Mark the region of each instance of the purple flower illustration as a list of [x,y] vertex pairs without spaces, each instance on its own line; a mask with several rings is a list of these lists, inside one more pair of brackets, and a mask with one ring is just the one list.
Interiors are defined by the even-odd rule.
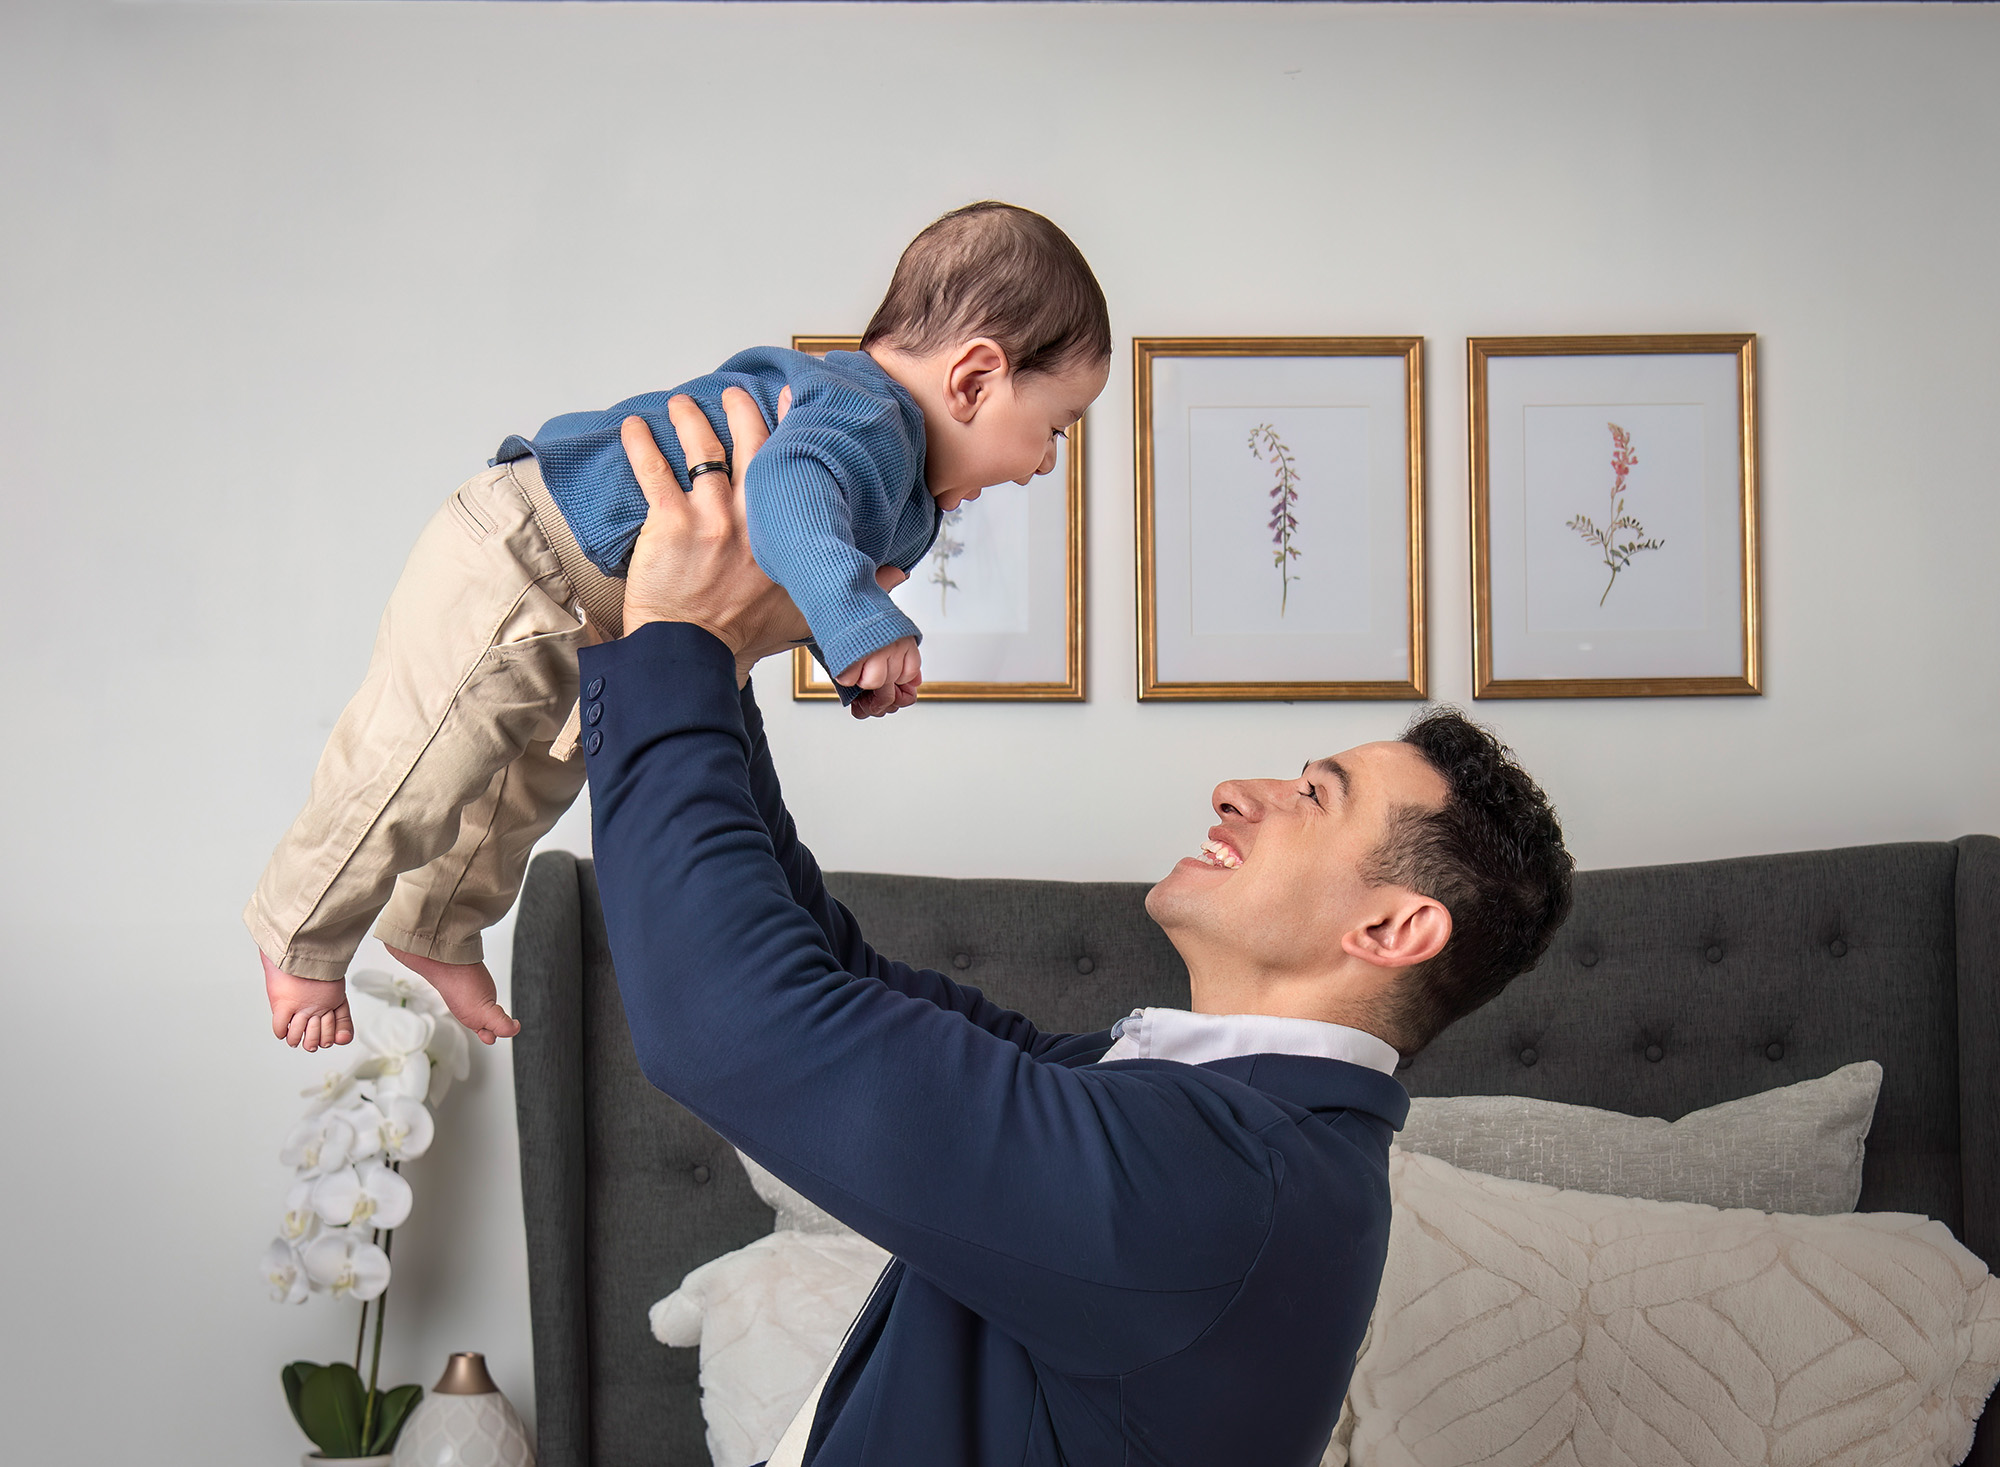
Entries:
[[[1636,553],[1664,547],[1664,540],[1647,538],[1642,523],[1625,512],[1628,472],[1639,461],[1628,431],[1614,423],[1607,423],[1613,442],[1611,465],[1615,481],[1610,491],[1610,520],[1601,530],[1588,515],[1574,516],[1566,525],[1577,532],[1589,543],[1599,548],[1610,575],[1600,601],[1602,607],[1619,574],[1628,567]],[[1621,543],[1616,537],[1621,530],[1627,532],[1628,538]]]
[[1275,566],[1281,574],[1281,616],[1285,615],[1291,572],[1291,562],[1300,558],[1301,552],[1293,543],[1298,526],[1296,515],[1299,477],[1294,456],[1270,423],[1260,423],[1249,433],[1248,446],[1254,457],[1274,465],[1276,481],[1268,496],[1273,502],[1267,529],[1271,530]]

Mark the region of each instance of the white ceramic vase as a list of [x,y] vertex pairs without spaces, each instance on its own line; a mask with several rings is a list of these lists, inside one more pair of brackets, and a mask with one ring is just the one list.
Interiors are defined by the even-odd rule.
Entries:
[[399,1467],[533,1467],[535,1454],[517,1414],[489,1377],[481,1354],[468,1352],[451,1355],[443,1377],[410,1414],[400,1430],[392,1457],[377,1460]]

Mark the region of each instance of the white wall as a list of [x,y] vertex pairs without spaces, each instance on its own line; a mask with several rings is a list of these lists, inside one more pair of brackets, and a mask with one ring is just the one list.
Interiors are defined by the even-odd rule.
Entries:
[[[271,1042],[238,910],[364,663],[376,615],[418,525],[510,430],[694,374],[742,345],[861,325],[906,237],[946,206],[990,194],[1041,207],[1073,232],[1110,293],[1119,365],[1090,422],[1090,702],[1074,707],[931,706],[865,727],[785,696],[781,668],[759,681],[799,821],[830,867],[1149,879],[1200,837],[1208,787],[1396,730],[1402,704],[1144,706],[1133,700],[1129,334],[1423,333],[1429,341],[1434,692],[1469,697],[1462,340],[1469,334],[1746,330],[1762,333],[1768,695],[1758,699],[1481,704],[1554,794],[1585,866],[2000,830],[1989,730],[2000,715],[1992,446],[2000,318],[2000,13],[1989,7],[704,6],[12,4],[0,6],[0,528],[6,609],[0,1045],[0,1399],[9,1461],[64,1462],[283,1462],[301,1447],[275,1386],[280,1362],[349,1348],[351,1310],[267,1304],[255,1269],[285,1182],[273,1153],[315,1062]],[[532,1403],[511,1095],[504,1055],[492,1055],[449,1103],[400,1248],[386,1359],[393,1379],[432,1380],[447,1349],[484,1348],[516,1403]]]

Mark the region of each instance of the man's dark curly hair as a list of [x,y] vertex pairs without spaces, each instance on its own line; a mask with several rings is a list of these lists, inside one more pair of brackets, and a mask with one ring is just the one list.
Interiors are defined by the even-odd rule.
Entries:
[[1438,955],[1411,969],[1394,987],[1385,1021],[1404,1057],[1413,1056],[1453,1022],[1495,998],[1513,978],[1534,968],[1571,910],[1573,862],[1548,798],[1495,736],[1451,707],[1420,713],[1403,735],[1450,786],[1442,808],[1403,807],[1392,816],[1388,833],[1362,873],[1371,882],[1405,887],[1442,902],[1452,918],[1452,934]]

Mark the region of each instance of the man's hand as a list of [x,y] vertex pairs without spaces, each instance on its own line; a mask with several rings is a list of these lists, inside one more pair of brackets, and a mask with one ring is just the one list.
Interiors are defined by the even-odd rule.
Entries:
[[[735,445],[731,478],[708,473],[683,492],[642,418],[629,416],[621,426],[621,440],[650,509],[628,566],[624,618],[626,633],[655,620],[686,622],[710,631],[736,655],[739,686],[757,660],[807,639],[811,635],[788,595],[757,568],[749,548],[743,510],[743,482],[750,460],[769,435],[750,394],[732,386],[721,399]],[[725,459],[720,442],[692,398],[680,394],[669,401],[668,414],[690,463]]]
[[[735,446],[730,480],[708,473],[683,492],[642,417],[628,417],[621,426],[621,441],[650,509],[628,565],[623,621],[627,634],[652,621],[678,621],[700,626],[722,641],[734,653],[739,687],[757,661],[809,640],[810,631],[788,595],[757,568],[747,539],[742,488],[750,461],[769,436],[753,399],[742,388],[726,388],[721,401]],[[669,401],[668,414],[689,463],[724,460],[722,445],[697,405],[684,394]],[[874,716],[913,703],[915,695],[886,687],[851,704],[857,717]],[[883,567],[875,578],[885,589],[907,578],[897,567]],[[790,388],[779,397],[780,422],[790,405]]]

